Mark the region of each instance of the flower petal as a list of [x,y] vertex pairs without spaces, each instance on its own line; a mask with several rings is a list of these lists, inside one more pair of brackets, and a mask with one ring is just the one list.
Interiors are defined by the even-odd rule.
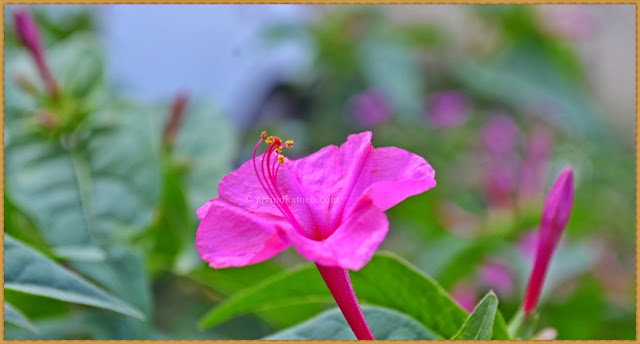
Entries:
[[293,231],[285,228],[277,227],[301,255],[305,258],[325,266],[338,267],[353,270],[358,270],[367,264],[387,234],[389,225],[387,218],[383,211],[376,207],[371,199],[364,196],[351,213],[351,216],[342,223],[329,238],[321,241],[312,240]]
[[[282,216],[276,205],[269,201],[270,198],[262,186],[254,168],[253,161],[249,160],[243,164],[236,170],[223,177],[218,186],[218,192],[219,198],[229,203],[252,212],[271,214],[277,216]],[[256,158],[257,168],[259,172],[261,168],[261,163],[260,158]],[[277,162],[277,156],[272,158],[273,162]]]
[[435,186],[435,171],[425,159],[417,155],[395,147],[384,147],[374,149],[368,165],[361,175],[358,183],[351,194],[356,195],[361,191],[372,199],[376,206],[382,210],[387,210],[408,197],[419,194]]
[[291,231],[290,225],[282,218],[266,214],[251,213],[217,198],[210,201],[198,210],[201,222],[197,230],[196,241],[196,248],[201,258],[206,261],[214,268],[237,267],[253,264],[269,259],[289,246],[288,242],[275,229],[276,224],[282,230]]
[[[340,148],[329,146],[310,156],[296,160],[288,160],[290,173],[298,178],[298,185],[303,185],[308,196],[332,198],[337,202],[328,202],[314,207],[316,211],[323,213],[322,217],[329,231],[338,227],[351,212],[362,196],[367,195],[380,210],[386,210],[410,196],[421,193],[435,186],[435,170],[421,157],[401,149],[392,147],[373,148],[371,144],[371,131],[350,135],[347,140]],[[323,228],[325,234],[327,229]]]

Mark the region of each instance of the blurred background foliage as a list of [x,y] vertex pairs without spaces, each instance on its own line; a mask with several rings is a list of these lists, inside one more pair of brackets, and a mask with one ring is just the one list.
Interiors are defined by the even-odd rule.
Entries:
[[[387,211],[392,227],[381,249],[395,253],[440,284],[463,309],[470,310],[491,289],[498,295],[500,313],[509,320],[521,303],[530,269],[544,194],[562,167],[572,165],[576,174],[575,206],[560,249],[553,261],[541,300],[539,329],[555,328],[558,339],[635,339],[635,245],[634,130],[611,119],[613,110],[604,106],[592,73],[576,45],[597,36],[604,23],[595,6],[482,5],[457,7],[472,22],[460,33],[431,20],[398,20],[389,6],[309,6],[305,20],[276,23],[260,31],[261,50],[267,51],[294,42],[307,48],[311,63],[287,77],[258,83],[246,91],[256,105],[243,126],[211,99],[176,91],[175,98],[152,102],[132,94],[111,80],[98,34],[99,15],[107,6],[78,6],[62,11],[46,6],[32,7],[46,48],[47,60],[61,90],[59,99],[48,97],[31,59],[16,37],[10,10],[5,11],[5,335],[6,339],[256,339],[302,322],[334,306],[316,275],[295,282],[304,262],[292,249],[256,266],[214,270],[200,260],[194,248],[197,208],[215,195],[220,178],[247,159],[262,129],[296,141],[291,158],[305,155],[329,144],[341,144],[350,133],[372,130],[374,146],[396,146],[424,156],[436,170],[437,188],[407,200]],[[396,271],[384,266],[384,257],[352,276],[362,302],[404,313],[394,319],[425,338],[440,338],[449,330],[425,326],[436,320],[411,311],[410,300],[391,302],[366,288],[367,279],[382,282]],[[432,282],[407,273],[398,277],[430,286]],[[633,112],[622,112],[623,123],[633,123]],[[424,290],[416,287],[406,293],[420,299]],[[456,44],[455,35],[466,37],[464,44]],[[224,311],[207,313],[220,303]],[[417,319],[429,330],[414,326]],[[384,312],[369,307],[364,313]],[[286,338],[292,331],[273,337]]]

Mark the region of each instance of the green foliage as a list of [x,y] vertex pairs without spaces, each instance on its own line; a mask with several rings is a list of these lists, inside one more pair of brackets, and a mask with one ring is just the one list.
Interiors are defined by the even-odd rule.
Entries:
[[123,301],[110,295],[71,271],[17,241],[5,234],[5,259],[7,263],[5,269],[5,289],[15,290],[20,292],[44,296],[57,299],[106,309],[134,317],[145,318],[140,312]]
[[[434,334],[442,338],[448,338],[454,335],[467,316],[466,312],[459,307],[437,283],[402,260],[390,254],[377,254],[368,265],[359,271],[350,273],[355,292],[361,303],[382,306],[399,311],[419,321]],[[253,287],[240,291],[208,313],[201,321],[201,327],[209,327],[217,325],[235,316],[249,312],[274,309],[284,306],[321,303],[326,304],[334,303],[331,296],[314,266],[310,266],[278,275],[264,281]],[[386,283],[377,283],[382,277]]]
[[[434,335],[415,320],[401,313],[381,307],[364,306],[362,309],[366,319],[372,330],[374,337],[378,340],[414,340],[439,339]],[[332,309],[321,314],[299,325],[268,336],[263,339],[278,340],[313,340],[317,339],[328,340],[355,340],[355,336],[350,328],[339,309]]]
[[6,300],[4,303],[4,314],[5,322],[25,329],[30,331],[36,333],[38,332],[37,328],[18,310],[8,302]]
[[490,292],[481,300],[467,319],[460,329],[451,339],[456,340],[487,340],[492,339],[492,332],[496,315],[498,304],[498,300],[494,293]]

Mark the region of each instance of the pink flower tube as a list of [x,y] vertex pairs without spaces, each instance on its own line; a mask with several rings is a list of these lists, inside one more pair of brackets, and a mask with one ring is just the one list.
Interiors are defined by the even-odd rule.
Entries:
[[42,79],[49,94],[52,98],[56,98],[58,95],[58,88],[46,62],[44,51],[42,47],[38,30],[37,24],[29,11],[25,7],[20,7],[13,12],[15,29],[19,39],[29,52],[33,58]]
[[[201,222],[197,231],[196,248],[202,258],[214,268],[237,267],[261,262],[292,246],[306,259],[314,262],[350,326],[358,339],[374,339],[360,308],[349,278],[348,269],[358,270],[367,264],[387,234],[389,226],[385,211],[406,198],[423,192],[435,186],[435,170],[421,157],[396,147],[373,148],[371,144],[371,132],[350,135],[345,143],[339,147],[332,145],[302,159],[290,160],[281,155],[283,149],[293,145],[293,141],[284,141],[263,132],[254,150],[253,158],[221,180],[218,190],[219,197],[209,201],[197,211]],[[256,154],[264,141],[268,145],[263,154]]]
[[530,315],[536,307],[540,296],[549,264],[555,250],[558,245],[560,238],[568,222],[572,210],[574,193],[573,172],[568,168],[562,171],[552,187],[544,205],[540,229],[540,234],[537,246],[536,258],[526,291],[523,309],[526,316]]

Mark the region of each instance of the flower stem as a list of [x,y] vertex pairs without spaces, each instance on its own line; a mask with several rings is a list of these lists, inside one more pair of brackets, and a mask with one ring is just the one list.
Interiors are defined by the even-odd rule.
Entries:
[[348,270],[336,267],[329,267],[316,264],[317,267],[322,277],[325,282],[348,323],[358,340],[373,340],[375,339],[365,319],[355,294],[349,275]]

